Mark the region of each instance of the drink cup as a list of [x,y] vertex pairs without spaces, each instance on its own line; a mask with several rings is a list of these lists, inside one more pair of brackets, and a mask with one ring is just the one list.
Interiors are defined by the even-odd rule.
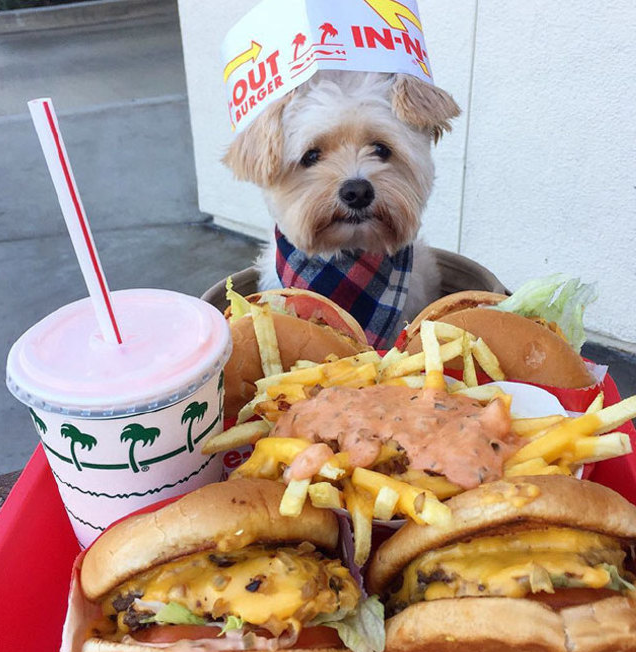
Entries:
[[10,391],[28,408],[43,445],[63,502],[81,546],[88,546],[110,523],[148,504],[192,490],[219,479],[222,465],[216,456],[203,456],[200,450],[207,436],[223,430],[223,367],[232,351],[229,330],[221,312],[199,299],[167,290],[136,289],[112,292],[112,301],[124,344],[106,342],[99,327],[91,301],[86,299],[67,305],[43,319],[21,336],[11,349],[7,363],[7,384]]

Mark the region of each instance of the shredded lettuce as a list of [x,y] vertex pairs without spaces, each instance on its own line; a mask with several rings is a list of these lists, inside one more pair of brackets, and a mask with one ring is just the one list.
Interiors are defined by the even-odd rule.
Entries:
[[153,621],[159,624],[183,625],[187,624],[200,625],[205,625],[206,621],[193,613],[186,607],[174,602],[170,602],[157,612],[153,619],[148,619],[147,623]]
[[550,276],[532,280],[521,286],[514,294],[497,305],[493,309],[516,313],[526,317],[538,317],[556,323],[571,346],[579,353],[585,340],[585,335],[583,323],[583,315],[585,307],[597,299],[597,293],[595,284],[582,284],[578,278],[568,280],[564,274],[556,274]]
[[226,283],[226,298],[230,303],[231,314],[229,320],[231,323],[243,316],[251,313],[250,303],[242,296],[240,294],[233,290],[233,284],[231,276],[228,276]]
[[348,612],[341,610],[333,614],[321,614],[311,621],[310,625],[314,626],[321,625],[336,629],[345,646],[354,652],[382,652],[385,647],[385,634],[384,607],[377,596],[373,596],[360,602],[355,610]]
[[[603,563],[599,566],[608,572],[610,579],[604,588],[618,592],[631,591],[635,591],[636,587],[633,584],[622,578],[616,566],[607,563]],[[582,580],[565,575],[552,575],[550,578],[554,588],[579,588],[588,586]]]
[[636,587],[631,583],[621,577],[616,566],[605,563],[601,566],[607,571],[610,576],[610,581],[605,588],[617,591],[636,591]]
[[229,615],[226,622],[223,627],[221,631],[218,635],[219,637],[223,635],[227,632],[233,630],[238,630],[242,629],[244,625],[244,621],[242,618],[231,615]]

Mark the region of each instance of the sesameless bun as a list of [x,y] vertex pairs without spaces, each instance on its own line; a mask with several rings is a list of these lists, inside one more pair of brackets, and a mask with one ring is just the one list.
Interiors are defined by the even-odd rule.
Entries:
[[[444,597],[411,603],[388,620],[386,626],[386,652],[559,652],[636,652],[636,597],[632,591],[623,594],[585,589],[587,595],[578,597],[584,604],[568,601],[565,589],[554,604],[540,594],[519,598],[488,594],[481,597]],[[451,498],[447,503],[453,514],[452,524],[444,528],[431,525],[423,527],[409,522],[382,545],[372,560],[367,576],[367,591],[387,595],[406,567],[421,554],[480,539],[530,531],[538,533],[561,527],[605,535],[618,540],[625,548],[636,541],[636,507],[615,492],[598,484],[565,476],[527,476],[491,483]],[[480,564],[479,558],[464,563]],[[560,609],[558,599],[564,600]]]
[[466,598],[415,603],[387,621],[387,652],[513,652],[632,652],[636,650],[636,603],[625,597],[613,597],[582,606],[567,608],[557,612],[539,603],[528,600],[499,597]]
[[408,326],[406,331],[409,338],[419,331],[419,326],[422,320],[427,320],[435,321],[441,319],[451,313],[473,308],[495,305],[508,298],[507,295],[487,291],[477,290],[466,290],[447,295],[433,302],[424,308]]
[[[329,326],[321,325],[283,313],[273,312],[272,316],[280,351],[283,368],[287,372],[299,359],[322,363],[329,354],[345,357],[370,349],[364,340],[357,340],[340,332]],[[225,368],[225,414],[226,418],[235,418],[240,409],[254,397],[256,389],[255,381],[263,377],[258,346],[251,316],[247,315],[231,323],[230,328],[233,344],[232,354]]]
[[455,293],[463,296],[450,295],[425,308],[407,330],[407,351],[412,354],[421,351],[421,342],[419,336],[419,324],[425,319],[441,321],[457,326],[484,340],[498,359],[506,378],[564,388],[582,388],[593,384],[594,380],[581,357],[564,339],[547,327],[528,318],[512,313],[498,311],[478,306],[493,305],[507,297],[491,293],[470,291]]
[[[148,652],[152,650],[160,649],[164,652],[197,652],[206,649],[201,647],[197,648],[184,648],[183,644],[179,643],[172,645],[164,644],[159,648],[146,645],[137,645],[130,643],[120,643],[94,639],[90,639],[83,644],[82,652]],[[304,648],[280,648],[286,652],[315,652],[316,648],[302,649]],[[347,649],[343,646],[339,648],[319,648],[321,652],[342,652]]]
[[84,593],[89,600],[97,600],[118,585],[142,571],[176,558],[213,547],[220,553],[238,550],[257,542],[279,542],[308,541],[321,548],[333,549],[337,546],[338,532],[337,519],[331,511],[315,508],[307,501],[299,518],[282,516],[277,509],[286,487],[281,483],[260,479],[239,479],[207,485],[156,511],[132,517],[107,530],[87,551],[81,570],[81,582]]
[[407,564],[424,552],[446,546],[486,531],[493,533],[525,524],[559,526],[592,531],[621,539],[636,540],[636,507],[619,494],[603,485],[563,475],[538,475],[517,477],[486,484],[451,498],[446,504],[452,511],[453,519],[448,527],[429,525],[422,527],[413,522],[408,523],[389,539],[382,544],[372,559],[367,576],[367,588],[369,592],[382,594],[393,579]]

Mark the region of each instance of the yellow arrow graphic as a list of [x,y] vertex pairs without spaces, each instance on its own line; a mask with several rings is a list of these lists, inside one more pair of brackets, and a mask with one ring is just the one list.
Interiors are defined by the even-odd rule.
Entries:
[[262,49],[261,45],[253,40],[249,49],[232,59],[224,68],[224,82],[226,82],[231,74],[238,68],[245,63],[249,61],[255,62],[259,55]]
[[404,18],[412,23],[421,31],[422,27],[421,23],[416,14],[407,7],[396,0],[364,0],[391,28],[398,29],[402,31],[408,31],[400,17]]
[[418,61],[417,63],[419,64],[425,74],[429,77],[431,77],[430,71],[429,70],[425,62],[423,61]]

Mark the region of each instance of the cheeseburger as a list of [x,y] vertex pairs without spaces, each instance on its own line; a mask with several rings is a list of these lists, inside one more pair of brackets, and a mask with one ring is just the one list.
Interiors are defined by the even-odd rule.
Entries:
[[380,652],[384,646],[384,623],[382,607],[376,598],[363,601],[358,584],[335,555],[338,538],[338,522],[333,513],[306,505],[299,519],[280,516],[278,508],[285,486],[271,481],[246,479],[208,485],[157,511],[134,516],[110,528],[88,550],[75,572],[62,650],[74,652],[145,652],[154,648],[182,652],[186,651],[306,649],[341,650],[347,646],[356,652]]
[[452,524],[446,527],[406,525],[380,547],[370,564],[367,588],[382,595],[388,614],[386,648],[388,652],[512,651],[553,652],[626,652],[636,650],[636,593],[633,583],[633,546],[636,541],[636,507],[605,486],[565,476],[533,476],[488,484],[454,497],[447,503],[453,512]]
[[[412,354],[421,352],[420,325],[424,320],[445,322],[458,327],[483,340],[495,355],[506,378],[564,388],[580,388],[589,386],[595,382],[578,351],[568,339],[564,331],[556,321],[549,321],[538,313],[528,316],[498,309],[514,298],[491,292],[470,290],[450,294],[424,308],[408,327],[401,348]],[[448,363],[448,368],[461,368],[460,359]]]

